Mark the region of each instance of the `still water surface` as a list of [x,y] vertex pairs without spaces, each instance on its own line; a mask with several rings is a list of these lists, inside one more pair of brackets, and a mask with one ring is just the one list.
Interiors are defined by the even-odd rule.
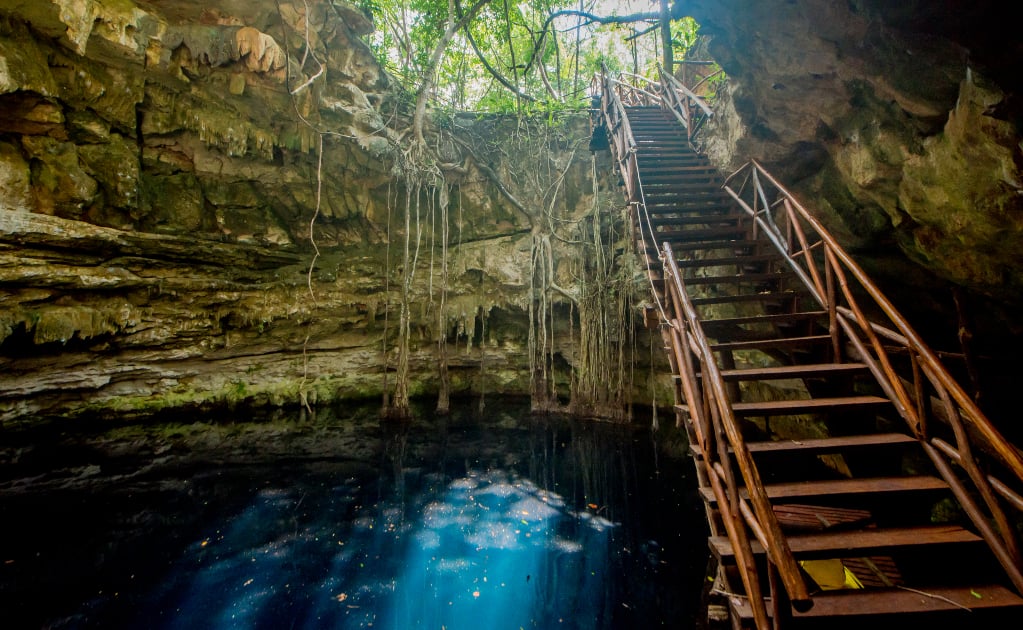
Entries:
[[62,483],[27,482],[10,465],[0,492],[0,518],[21,518],[2,546],[5,563],[0,584],[0,601],[20,626],[82,628],[299,628],[460,629],[693,627],[706,560],[702,517],[696,506],[689,462],[667,454],[666,445],[679,452],[679,435],[649,428],[530,416],[523,405],[491,403],[483,414],[465,409],[443,418],[424,416],[404,427],[380,422],[364,411],[323,414],[314,420],[266,423],[236,418],[214,445],[179,440],[177,434],[197,435],[195,422],[223,427],[224,419],[190,419],[187,430],[152,435],[135,452],[159,451],[164,463],[156,468],[134,461],[110,443],[83,449],[81,436],[65,436],[47,455],[93,462],[88,484],[68,473]]

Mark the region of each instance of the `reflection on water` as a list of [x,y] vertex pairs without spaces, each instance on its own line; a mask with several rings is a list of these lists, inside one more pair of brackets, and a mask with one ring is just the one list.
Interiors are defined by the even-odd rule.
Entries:
[[[320,461],[312,465],[247,469],[244,474],[218,471],[214,488],[191,492],[210,512],[199,519],[180,515],[182,542],[169,549],[158,531],[133,557],[115,559],[120,572],[147,573],[140,566],[147,561],[149,579],[121,587],[116,596],[96,593],[60,624],[69,627],[235,628],[412,628],[457,629],[691,627],[705,558],[700,514],[691,507],[680,475],[687,463],[670,460],[655,466],[654,444],[645,430],[533,418],[513,412],[482,421],[456,417],[399,428],[367,427],[366,440],[377,440],[377,467],[352,474],[352,464]],[[220,497],[224,506],[210,505],[209,497]]]

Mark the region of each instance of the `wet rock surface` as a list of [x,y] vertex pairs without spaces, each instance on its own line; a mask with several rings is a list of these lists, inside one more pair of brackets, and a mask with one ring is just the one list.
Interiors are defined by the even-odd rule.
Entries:
[[[0,407],[0,421],[9,426],[40,414],[110,412],[142,415],[165,408],[296,404],[376,397],[393,385],[405,229],[401,209],[408,198],[416,207],[408,238],[417,261],[411,346],[412,394],[436,390],[438,327],[448,328],[452,390],[526,392],[531,223],[550,211],[575,222],[593,212],[597,193],[584,147],[589,130],[584,116],[530,124],[528,133],[512,138],[524,125],[498,117],[452,116],[439,125],[472,141],[481,164],[507,182],[528,213],[515,209],[472,162],[449,177],[446,316],[438,318],[441,289],[441,217],[437,199],[406,197],[400,168],[408,112],[363,39],[373,24],[349,2],[176,2],[62,0],[7,3],[0,13],[0,130]],[[565,287],[572,283],[582,248],[554,245],[566,258],[555,270]],[[554,200],[546,196],[548,184],[529,168],[561,182]],[[617,192],[605,182],[598,203],[610,203]],[[444,146],[443,159],[455,159],[454,145]],[[550,169],[537,154],[552,155]]]
[[[981,383],[994,414],[1011,401],[1007,377],[1022,347],[1020,286],[1023,281],[1023,207],[1020,88],[1019,74],[1007,59],[1021,50],[1002,6],[992,2],[831,2],[826,0],[694,2],[678,3],[710,35],[709,52],[730,76],[717,106],[717,120],[707,128],[706,147],[711,158],[728,171],[755,157],[810,207],[936,349],[958,353],[963,323],[985,380]],[[965,319],[957,321],[953,287],[961,291]]]

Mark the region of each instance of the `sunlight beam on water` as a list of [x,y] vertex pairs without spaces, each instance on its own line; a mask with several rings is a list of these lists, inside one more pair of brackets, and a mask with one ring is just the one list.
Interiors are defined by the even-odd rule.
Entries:
[[294,628],[435,628],[483,630],[528,627],[599,627],[607,609],[605,579],[613,524],[597,515],[572,512],[560,496],[504,470],[478,471],[409,499],[412,516],[405,518],[405,508],[390,500],[355,511],[355,516],[339,536],[338,507],[326,509],[299,525],[296,498],[281,490],[264,490],[222,530],[193,545],[181,571],[191,573],[188,581],[177,585],[173,612],[164,622],[165,628],[264,628],[281,621]]
[[594,611],[603,607],[596,602],[575,602],[581,594],[584,598],[600,597],[604,589],[591,587],[578,593],[563,592],[602,578],[606,561],[609,523],[605,521],[589,528],[577,528],[576,539],[566,537],[561,531],[575,520],[558,495],[538,489],[533,483],[493,469],[451,482],[444,496],[424,506],[420,527],[408,548],[384,628],[471,628],[476,629],[532,627],[567,605],[589,604]]

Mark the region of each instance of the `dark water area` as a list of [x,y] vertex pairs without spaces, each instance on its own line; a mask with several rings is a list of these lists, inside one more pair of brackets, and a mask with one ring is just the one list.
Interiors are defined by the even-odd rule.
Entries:
[[444,418],[421,414],[409,425],[379,421],[374,407],[257,419],[243,415],[170,419],[116,427],[98,425],[6,435],[0,455],[0,600],[4,628],[409,628],[462,629],[695,627],[707,559],[705,526],[682,436],[670,428],[651,433],[648,419],[629,425],[529,415],[526,403],[500,400],[481,413],[468,406]]

